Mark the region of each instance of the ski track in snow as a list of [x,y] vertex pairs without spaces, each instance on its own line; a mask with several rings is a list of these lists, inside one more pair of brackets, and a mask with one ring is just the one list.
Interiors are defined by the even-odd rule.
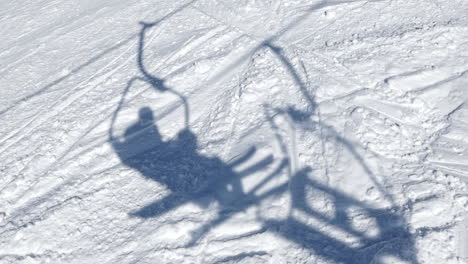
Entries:
[[5,39],[0,45],[1,77],[0,103],[0,263],[467,263],[468,259],[468,43],[468,3],[464,1],[338,1],[269,0],[261,1],[79,1],[45,0],[1,3],[1,32]]

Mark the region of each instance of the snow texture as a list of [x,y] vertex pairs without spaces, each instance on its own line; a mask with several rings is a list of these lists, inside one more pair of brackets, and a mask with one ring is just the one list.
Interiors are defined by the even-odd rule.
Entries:
[[347,263],[468,263],[468,0],[382,0],[378,1],[340,0],[281,0],[103,1],[28,0],[1,2],[0,86],[0,263]]

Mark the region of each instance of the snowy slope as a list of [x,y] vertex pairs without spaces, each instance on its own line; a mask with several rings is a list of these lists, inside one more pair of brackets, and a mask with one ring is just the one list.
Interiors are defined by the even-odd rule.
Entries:
[[303,0],[83,1],[43,0],[39,1],[4,1],[0,3],[0,65],[0,224],[0,263],[468,263],[468,1],[458,0],[307,1]]

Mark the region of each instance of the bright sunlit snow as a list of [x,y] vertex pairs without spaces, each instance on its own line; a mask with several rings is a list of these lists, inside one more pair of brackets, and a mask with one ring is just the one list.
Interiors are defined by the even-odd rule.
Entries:
[[468,0],[382,0],[378,1],[340,0],[203,0],[107,1],[27,0],[0,2],[0,200],[0,263],[178,263],[242,263],[246,264],[319,263],[374,264],[407,263],[468,264]]

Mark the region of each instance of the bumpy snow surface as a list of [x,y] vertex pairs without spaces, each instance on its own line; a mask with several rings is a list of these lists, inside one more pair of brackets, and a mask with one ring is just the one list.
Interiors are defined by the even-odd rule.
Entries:
[[0,79],[0,263],[307,263],[468,263],[468,0],[415,0],[349,1],[331,0],[278,0],[108,1],[28,0],[0,2]]

